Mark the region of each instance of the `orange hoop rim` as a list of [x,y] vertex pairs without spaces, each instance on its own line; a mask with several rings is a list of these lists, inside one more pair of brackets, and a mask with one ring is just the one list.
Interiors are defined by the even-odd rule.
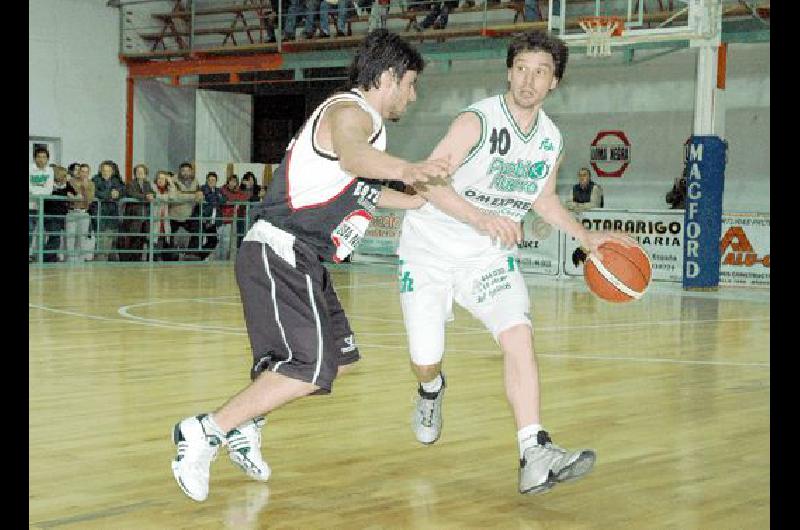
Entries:
[[614,37],[621,36],[624,28],[624,21],[622,17],[614,16],[581,16],[578,20],[594,27],[607,26],[607,27],[611,25],[611,23],[616,22],[617,24],[611,35]]

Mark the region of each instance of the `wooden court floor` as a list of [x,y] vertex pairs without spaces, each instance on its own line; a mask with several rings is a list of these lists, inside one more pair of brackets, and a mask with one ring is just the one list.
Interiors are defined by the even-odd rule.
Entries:
[[333,395],[303,399],[273,413],[264,432],[264,453],[274,472],[266,485],[248,480],[220,453],[212,468],[210,496],[203,504],[187,499],[175,484],[169,464],[175,452],[169,436],[173,424],[183,417],[213,409],[247,383],[250,353],[231,265],[131,266],[109,264],[74,268],[31,268],[29,283],[29,455],[46,454],[48,458],[29,458],[29,523],[32,528],[94,529],[251,528],[575,529],[660,528],[769,528],[770,327],[769,292],[726,288],[716,293],[685,293],[675,286],[656,284],[641,302],[616,306],[594,299],[579,281],[532,280],[530,287],[542,384],[543,422],[559,446],[595,448],[599,457],[594,471],[581,481],[560,485],[541,497],[517,494],[517,454],[515,428],[502,386],[502,358],[492,338],[462,309],[448,329],[445,369],[448,377],[443,436],[434,446],[419,446],[409,428],[415,386],[410,372],[394,268],[363,265],[333,272],[338,292],[351,319],[363,357],[356,370],[336,381]]

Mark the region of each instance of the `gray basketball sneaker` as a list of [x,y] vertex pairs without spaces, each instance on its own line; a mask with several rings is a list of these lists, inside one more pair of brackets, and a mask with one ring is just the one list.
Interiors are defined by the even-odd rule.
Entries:
[[271,473],[269,466],[263,459],[261,453],[261,430],[267,421],[265,417],[257,417],[226,433],[226,444],[228,449],[230,460],[252,478],[258,481],[267,481]]
[[172,469],[176,480],[185,494],[196,501],[203,501],[208,497],[210,464],[216,457],[219,447],[222,443],[222,435],[213,434],[213,430],[206,420],[207,414],[203,414],[198,416],[186,418],[174,426],[173,433],[173,441],[177,447],[177,454],[172,463]]
[[434,393],[425,392],[419,384],[418,389],[418,396],[415,401],[415,407],[412,416],[412,429],[418,441],[427,445],[435,443],[440,436],[443,422],[442,411],[442,404],[444,391],[446,386],[444,374],[441,374],[442,378],[442,386],[438,392]]
[[585,475],[592,469],[596,459],[595,451],[586,449],[575,451],[568,451],[553,444],[547,431],[541,430],[537,435],[537,445],[527,448],[520,463],[519,478],[519,492],[525,494],[534,494],[546,492],[558,483],[577,479]]

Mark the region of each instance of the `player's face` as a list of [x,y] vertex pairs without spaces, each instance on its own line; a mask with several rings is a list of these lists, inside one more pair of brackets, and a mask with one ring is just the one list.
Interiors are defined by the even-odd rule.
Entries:
[[388,73],[391,80],[390,83],[391,88],[389,92],[388,110],[386,118],[392,121],[397,121],[405,112],[409,103],[416,100],[416,89],[417,71],[408,70],[398,82],[393,73]]
[[555,67],[551,53],[539,51],[526,51],[518,54],[514,59],[512,66],[508,71],[508,80],[510,87],[510,95],[517,106],[524,108],[532,108],[541,104],[549,92],[557,86],[558,80],[554,77]]

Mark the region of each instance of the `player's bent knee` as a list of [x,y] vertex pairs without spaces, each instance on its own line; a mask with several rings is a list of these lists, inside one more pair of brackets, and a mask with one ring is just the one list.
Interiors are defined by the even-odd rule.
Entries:
[[503,349],[518,349],[518,346],[531,342],[532,327],[530,322],[518,322],[505,328],[496,335],[497,340]]

